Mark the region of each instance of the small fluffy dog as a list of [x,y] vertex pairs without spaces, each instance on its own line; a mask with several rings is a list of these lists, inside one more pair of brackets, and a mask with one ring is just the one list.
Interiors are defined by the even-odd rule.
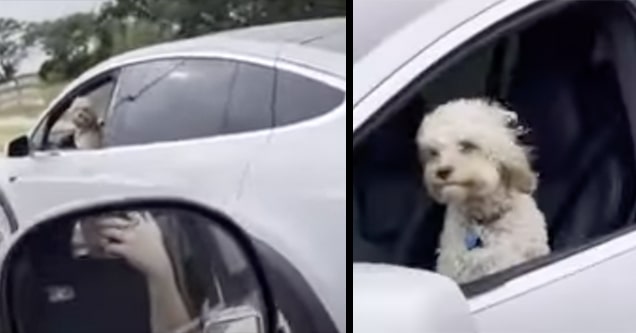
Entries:
[[102,133],[102,124],[96,113],[94,111],[90,99],[83,97],[77,97],[73,102],[69,110],[71,113],[71,120],[74,126],[74,131],[73,136],[75,147],[78,149],[97,149],[102,147],[103,134]]
[[478,99],[464,99],[452,101],[440,106],[424,118],[417,136],[417,142],[423,163],[425,184],[432,198],[447,207],[443,230],[440,237],[437,271],[461,283],[469,282],[540,256],[550,253],[545,220],[531,195],[537,186],[537,177],[530,165],[528,149],[519,143],[518,138],[524,131],[517,123],[516,114],[503,108],[497,104]]

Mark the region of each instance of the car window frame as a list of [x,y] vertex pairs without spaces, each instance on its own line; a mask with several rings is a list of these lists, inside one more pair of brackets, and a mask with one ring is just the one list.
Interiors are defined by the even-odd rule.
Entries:
[[[148,61],[157,60],[178,58],[189,59],[215,59],[230,60],[268,67],[275,68],[277,63],[276,59],[263,56],[252,55],[248,53],[240,54],[232,52],[218,51],[178,51],[132,57],[118,61],[115,57],[88,70],[74,81],[70,82],[68,87],[57,96],[45,110],[38,119],[27,135],[32,144],[35,144],[37,136],[43,136],[43,131],[52,114],[60,112],[59,107],[69,100],[69,96],[75,94],[92,81],[110,73],[118,72],[120,68],[131,65]],[[119,84],[117,82],[113,94],[117,93]],[[47,152],[47,150],[41,150],[36,148],[35,152]],[[70,150],[67,152],[79,152],[76,150]],[[109,111],[109,116],[112,109],[112,104]],[[268,129],[264,131],[269,131],[272,129]]]
[[[276,66],[277,62],[273,59],[264,58],[252,56],[221,52],[189,52],[187,53],[176,53],[154,56],[150,56],[137,59],[123,63],[118,67],[119,71],[125,69],[126,67],[138,65],[149,62],[160,61],[168,61],[172,60],[177,61],[203,60],[208,61],[230,61],[235,63],[237,68],[237,74],[241,65],[255,66],[265,68],[273,71],[275,77]],[[178,140],[181,142],[185,142],[240,135],[258,133],[266,131],[268,132],[275,128],[274,124],[268,127],[246,132],[226,133],[217,135]],[[109,116],[114,119],[118,116],[115,114],[114,105],[115,102],[113,97],[109,112]],[[136,147],[146,145],[149,143],[143,143],[139,144],[113,146],[109,148],[115,148]],[[105,125],[107,138],[112,134],[108,121]],[[155,145],[160,145],[169,144],[176,141],[162,141],[151,144]],[[121,82],[118,82],[113,94],[114,97],[119,91]],[[272,89],[272,94],[275,93],[275,78]],[[232,99],[232,90],[228,98]],[[276,98],[272,95],[272,101]],[[271,113],[275,112],[272,108]]]
[[[374,129],[407,105],[413,96],[421,92],[421,88],[446,70],[472,53],[479,50],[524,25],[571,5],[575,0],[559,2],[538,2],[528,0],[518,3],[505,2],[492,8],[440,39],[394,72],[392,77],[386,79],[373,91],[358,103],[354,109],[352,127],[354,152],[370,136]],[[508,299],[531,291],[538,284],[549,283],[608,259],[624,249],[612,248],[612,244],[620,244],[622,239],[628,237],[636,237],[636,226],[626,227],[577,247],[553,253],[545,257],[538,258],[460,286],[472,310],[479,311]],[[594,263],[587,260],[591,256],[595,259]],[[636,219],[636,209],[631,219]],[[519,283],[507,284],[513,280]]]
[[[117,72],[124,67],[149,61],[176,59],[213,59],[228,60],[270,68],[274,70],[283,70],[312,79],[342,91],[344,95],[342,103],[328,112],[316,118],[307,119],[296,123],[254,131],[223,135],[219,137],[259,134],[266,132],[277,132],[296,129],[307,125],[308,123],[331,117],[341,112],[346,112],[347,100],[347,85],[346,78],[326,71],[322,71],[299,63],[284,59],[222,51],[176,51],[162,54],[146,55],[118,61],[110,60],[87,71],[75,81],[69,84],[70,90],[63,91],[60,96],[56,97],[50,105],[38,120],[36,125],[30,130],[28,135],[33,145],[38,135],[43,137],[43,130],[52,115],[58,112],[61,105],[70,100],[69,96],[77,95],[77,91],[81,91],[84,87],[100,77]],[[107,113],[108,117],[112,117],[112,102]],[[113,94],[117,94],[119,87],[119,82],[117,82]],[[42,150],[36,147],[35,152],[45,152],[48,150]],[[76,150],[69,150],[68,153],[81,152]],[[106,148],[104,149],[123,148],[128,146]],[[192,139],[194,140],[210,139],[208,138]],[[161,142],[160,144],[168,144],[171,142]],[[91,75],[87,78],[83,78],[84,75]],[[107,121],[105,126],[109,126]]]

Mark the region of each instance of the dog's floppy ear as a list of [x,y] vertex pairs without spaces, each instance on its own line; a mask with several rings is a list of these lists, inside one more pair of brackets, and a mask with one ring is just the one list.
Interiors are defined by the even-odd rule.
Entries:
[[529,154],[525,148],[518,146],[511,150],[506,159],[501,161],[503,181],[510,188],[526,194],[531,194],[537,189],[538,178],[536,174],[532,169],[529,158]]

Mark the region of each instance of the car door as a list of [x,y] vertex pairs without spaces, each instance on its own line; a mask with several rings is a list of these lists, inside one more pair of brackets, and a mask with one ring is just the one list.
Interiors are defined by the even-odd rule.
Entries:
[[[525,269],[505,281],[495,282],[486,291],[468,293],[467,302],[480,332],[625,332],[633,330],[636,322],[630,310],[636,305],[633,295],[636,289],[630,278],[636,259],[636,235],[632,228],[628,227],[620,232],[588,243],[584,247],[559,253],[543,264]],[[379,112],[419,76],[425,77],[443,59],[460,53],[462,45],[472,40],[477,41],[483,32],[530,7],[535,1],[504,1],[464,22],[429,46],[422,45],[418,55],[406,62],[399,65],[393,74],[385,78],[355,106],[352,130],[356,144],[356,135],[362,133],[370,118],[380,118]],[[405,29],[403,34],[393,39],[392,42],[417,40],[415,31]],[[383,57],[391,58],[389,54],[397,50],[384,50]]]
[[188,190],[218,204],[226,203],[236,195],[250,159],[266,142],[272,123],[271,96],[274,74],[264,63],[241,63],[228,59],[195,58],[183,57],[139,62],[121,68],[116,87],[111,97],[104,128],[105,148],[93,150],[50,150],[45,148],[24,160],[12,177],[17,183],[44,177],[114,177],[138,183],[169,185]]
[[[261,237],[280,239],[275,248],[302,272],[313,272],[304,276],[324,303],[330,305],[328,309],[339,330],[344,332],[346,328],[346,276],[346,258],[340,255],[346,251],[346,234],[342,232],[347,210],[346,199],[346,83],[345,79],[280,61],[277,65],[277,77],[275,107],[276,125],[266,150],[254,160],[240,198],[232,208],[232,213],[247,222],[252,221],[268,225],[270,229]],[[292,322],[292,327],[302,327],[302,323]]]

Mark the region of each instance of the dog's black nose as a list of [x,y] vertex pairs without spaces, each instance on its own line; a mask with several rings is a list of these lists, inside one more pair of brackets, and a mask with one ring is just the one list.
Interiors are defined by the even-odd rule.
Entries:
[[450,167],[445,167],[438,169],[436,174],[439,179],[446,180],[452,172],[452,168]]

